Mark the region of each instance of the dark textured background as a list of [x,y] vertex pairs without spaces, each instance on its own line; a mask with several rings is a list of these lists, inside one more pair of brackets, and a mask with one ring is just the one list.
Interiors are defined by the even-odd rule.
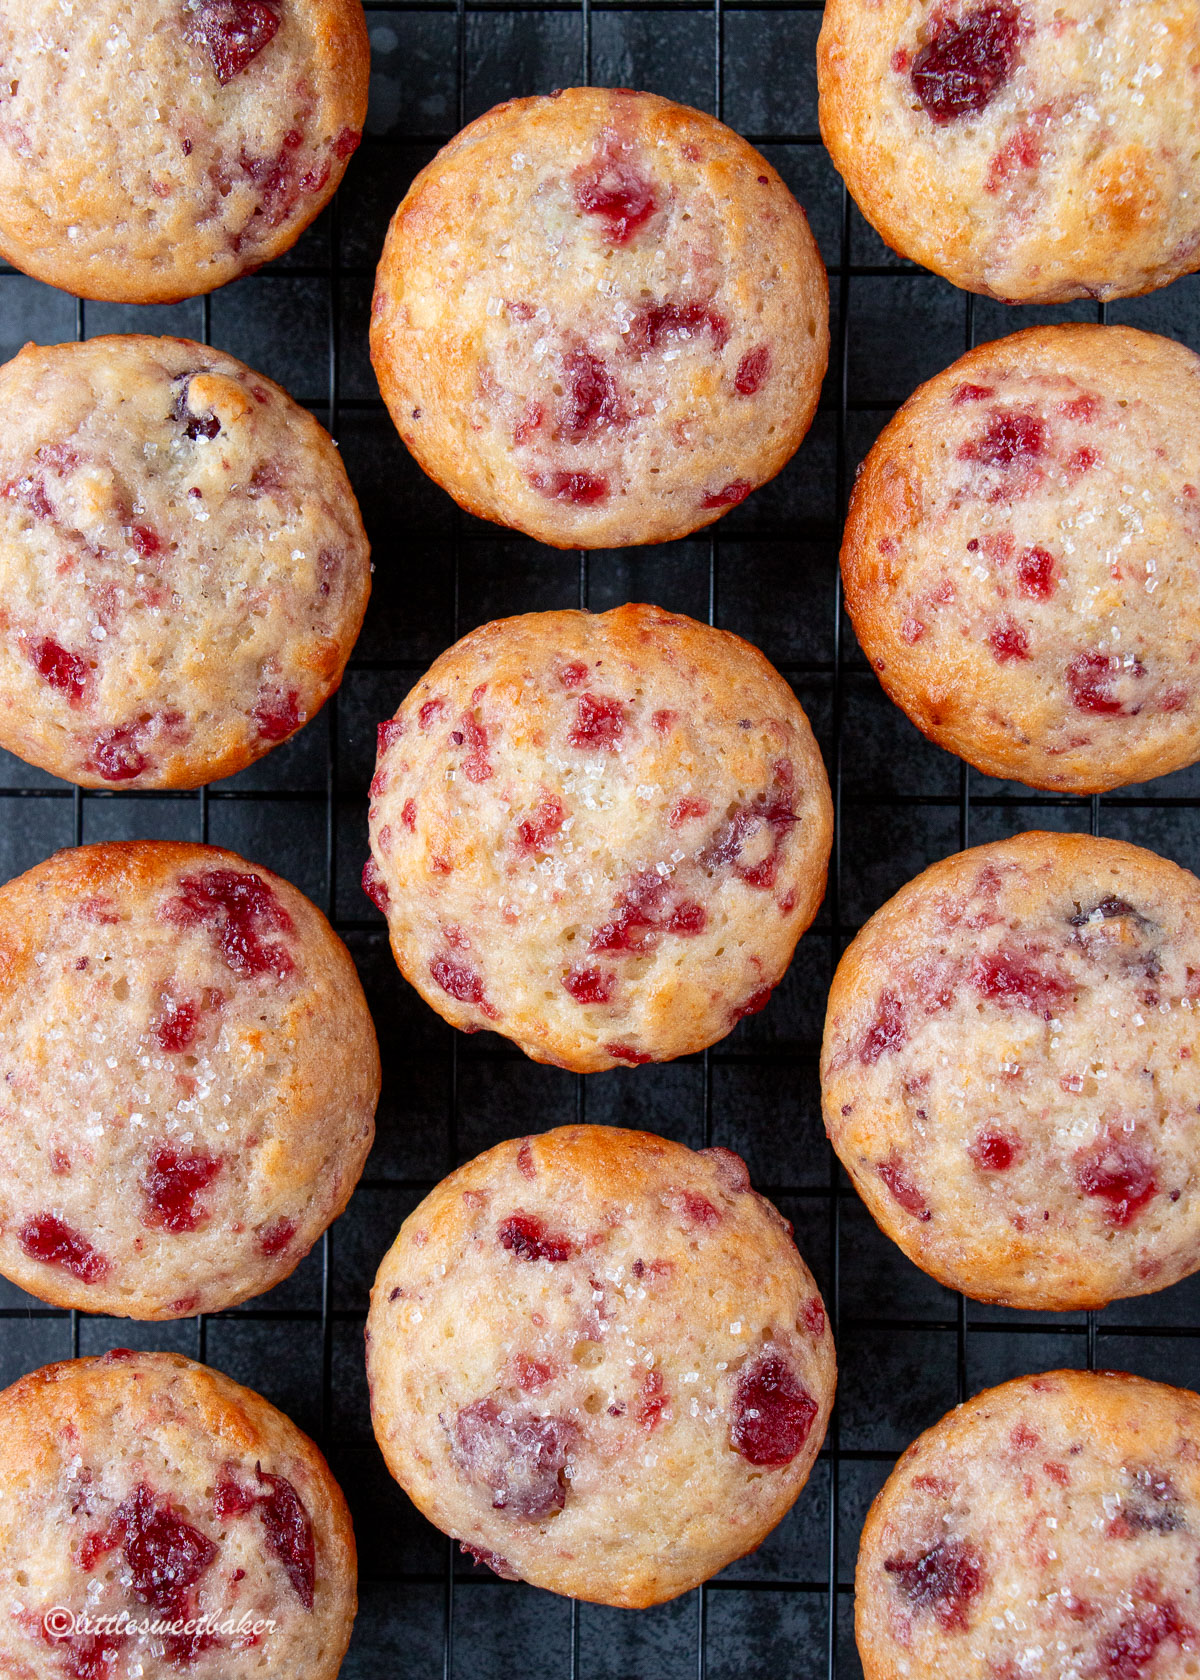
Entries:
[[[300,736],[242,775],[195,795],[82,794],[0,752],[0,876],[15,874],[71,842],[147,836],[208,838],[280,871],[330,912],[357,959],[379,1029],[386,1071],[377,1145],[348,1212],[289,1281],[230,1313],[158,1327],[59,1313],[0,1280],[0,1382],[54,1359],[129,1344],[196,1355],[264,1393],[321,1442],[352,1504],[360,1549],[361,1607],[345,1680],[821,1680],[858,1680],[850,1589],[862,1516],[897,1452],[968,1391],[1032,1370],[1096,1362],[1200,1387],[1200,1279],[1096,1315],[1029,1316],[966,1302],[928,1280],[877,1232],[833,1162],[820,1123],[815,1059],[832,962],[864,918],[922,867],[956,849],[1034,827],[1089,829],[1142,842],[1193,868],[1200,864],[1200,768],[1094,801],[1052,796],[982,777],[926,743],[880,692],[838,611],[835,552],[848,478],[894,406],[971,343],[1042,320],[1095,318],[1095,306],[1016,310],[967,296],[890,254],[849,204],[817,135],[814,52],[821,7],[812,0],[667,0],[383,5],[367,0],[373,67],[368,135],[334,204],[285,259],[205,300],[154,308],[85,304],[0,268],[0,351],[121,329],[205,336],[281,382],[338,437],[375,546],[375,598],[340,695]],[[736,1148],[791,1219],[832,1311],[842,1371],[839,1410],[807,1490],[759,1552],[674,1604],[638,1614],[577,1605],[476,1569],[416,1514],[388,1477],[370,1434],[361,1338],[370,1281],[401,1220],[442,1173],[501,1138],[583,1117]],[[458,635],[495,615],[580,604],[599,609],[633,598],[712,620],[755,641],[793,682],[826,752],[840,817],[827,901],[770,1007],[702,1058],[581,1078],[530,1063],[499,1038],[456,1036],[398,980],[377,915],[359,890],[376,720],[391,714],[416,675]],[[566,556],[465,518],[409,461],[378,399],[365,344],[372,271],[389,217],[413,174],[459,126],[501,99],[585,81],[650,89],[715,112],[761,147],[805,204],[831,274],[834,349],[821,414],[785,473],[702,537],[646,550]],[[1200,344],[1200,283],[1188,278],[1153,297],[1111,305],[1108,316]]]

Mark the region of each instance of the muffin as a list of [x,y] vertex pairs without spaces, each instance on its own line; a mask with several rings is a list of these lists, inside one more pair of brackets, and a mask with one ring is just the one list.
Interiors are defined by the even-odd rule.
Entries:
[[833,823],[828,780],[805,714],[786,683],[756,649],[730,634],[648,606],[629,605],[598,615],[574,610],[531,614],[484,625],[441,656],[380,731],[364,886],[387,917],[393,953],[406,978],[453,1026],[502,1032],[534,1058],[583,1072],[674,1058],[720,1040],[743,1016],[764,1008],[822,898]]
[[791,1240],[791,1226],[751,1185],[742,1160],[727,1149],[692,1150],[643,1132],[575,1125],[498,1145],[444,1180],[409,1217],[378,1271],[367,1326],[367,1361],[375,1432],[389,1468],[421,1511],[497,1574],[598,1603],[638,1608],[675,1598],[758,1544],[791,1507],[805,1483],[824,1436],[835,1387],[834,1351],[820,1294]]
[[1200,1423],[1200,1399],[1193,1393],[1119,1372],[1060,1371],[1017,1379],[980,1394],[922,1435],[905,1453],[875,1501],[863,1532],[856,1577],[856,1633],[865,1680],[1015,1680],[1028,1675],[1055,1680],[1181,1680],[1200,1666],[1200,1477],[1195,1446]]
[[16,1680],[173,1680],[182,1670],[199,1680],[237,1680],[265,1674],[334,1680],[349,1641],[356,1607],[356,1558],[350,1518],[340,1490],[315,1445],[266,1400],[213,1370],[172,1353],[135,1353],[119,1347],[104,1357],[64,1361],[33,1372],[0,1394],[0,1671]]
[[1200,8],[1191,0],[1123,0],[1115,5],[1066,0],[827,0],[817,54],[821,136],[860,209],[890,246],[964,288],[1011,302],[1054,303],[1078,297],[1118,298],[1159,288],[1200,265],[1200,111],[1194,91],[1200,68]]
[[295,733],[336,689],[363,619],[370,587],[369,551],[356,502],[336,448],[319,424],[275,385],[231,357],[187,340],[129,335],[42,348],[29,344],[0,373],[0,745],[44,769],[85,786],[189,788],[237,771]]
[[125,842],[65,850],[0,889],[0,1188],[0,1273],[54,1305],[152,1319],[223,1309],[269,1288],[291,1272],[349,1199],[371,1145],[380,1066],[372,1022],[350,956],[319,911],[287,882],[218,848],[169,842]]
[[51,0],[6,0],[0,27],[0,254],[26,273],[84,297],[130,303],[171,302],[216,288],[287,251],[332,196],[360,139],[367,103],[369,50],[361,0],[185,0],[170,7],[146,0],[90,0],[85,9]]
[[1121,326],[1058,325],[1027,330],[970,352],[918,390],[880,435],[863,466],[853,494],[840,557],[847,603],[859,640],[888,694],[931,739],[989,774],[1049,789],[1092,793],[1167,773],[1200,758],[1200,358],[1177,342]]
[[1200,884],[1190,872],[1137,846],[1078,834],[1030,833],[952,856],[923,872],[873,916],[842,957],[831,989],[822,1056],[823,1108],[829,1138],[875,1220],[912,1260],[943,1283],[977,1299],[1025,1308],[1077,1309],[1162,1289],[1200,1267],[1200,1075],[1195,1060],[1200,1006]]
[[393,218],[378,271],[371,322],[371,356],[391,418],[420,466],[470,513],[519,529],[552,546],[590,548],[666,541],[706,526],[780,470],[796,450],[813,419],[829,349],[826,275],[803,212],[771,165],[717,119],[655,96],[623,89],[579,88],[503,103],[468,126],[418,175]]

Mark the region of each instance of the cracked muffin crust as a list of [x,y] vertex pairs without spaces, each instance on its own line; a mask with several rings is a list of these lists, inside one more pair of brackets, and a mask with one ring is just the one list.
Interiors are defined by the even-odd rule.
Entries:
[[[115,1349],[104,1357],[69,1360],[34,1371],[0,1394],[0,1670],[11,1680],[209,1680],[291,1675],[334,1680],[349,1640],[356,1607],[356,1560],[352,1527],[342,1494],[316,1446],[267,1401],[218,1372],[174,1354]],[[100,1631],[72,1630],[63,1613],[87,1614]],[[157,1621],[167,1632],[141,1631]]]
[[1200,357],[1172,340],[1121,326],[1058,325],[1030,329],[979,347],[918,389],[876,440],[855,486],[840,555],[847,603],[860,642],[887,693],[929,737],[987,773],[1045,788],[1091,793],[1162,775],[1195,761],[1200,750]]
[[394,217],[379,267],[371,323],[372,362],[397,429],[422,468],[471,513],[520,529],[553,546],[590,548],[666,541],[710,523],[781,469],[799,446],[814,415],[829,350],[826,275],[803,212],[773,168],[739,136],[710,116],[650,94],[603,88],[578,88],[502,104],[465,128],[416,179]]
[[271,1287],[292,1271],[348,1200],[372,1142],[380,1069],[373,1027],[350,955],[317,909],[286,881],[215,847],[169,842],[122,842],[64,850],[0,890],[0,1273],[55,1305],[154,1320],[223,1309]]
[[0,254],[27,274],[85,297],[132,303],[171,302],[210,290],[286,252],[332,196],[359,141],[366,112],[369,50],[361,0],[133,0],[88,0],[87,7],[62,5],[59,0],[7,0],[0,18]]
[[1058,302],[1077,297],[1116,298],[1151,291],[1200,265],[1200,110],[1194,88],[1200,69],[1200,7],[1187,0],[827,0],[817,54],[820,122],[826,146],[864,215],[893,249],[965,288],[1012,302]]
[[370,587],[369,549],[353,493],[333,440],[281,388],[228,355],[184,339],[127,335],[43,348],[28,344],[0,374],[0,744],[31,763],[84,786],[189,788],[236,772],[296,733],[337,687],[362,622]]
[[822,1057],[823,1109],[830,1139],[875,1220],[912,1260],[943,1283],[981,1300],[1028,1308],[1077,1309],[1164,1288],[1200,1267],[1200,1079],[1196,1059],[1200,1005],[1200,883],[1188,871],[1139,847],[1091,836],[1034,832],[964,852],[927,869],[876,913],[845,952],[831,990]]
[[445,1179],[409,1217],[378,1271],[367,1322],[368,1368],[375,1433],[391,1471],[423,1513],[496,1573],[592,1602],[633,1607],[660,1603],[688,1590],[760,1542],[794,1504],[820,1448],[833,1399],[836,1360],[822,1300],[779,1212],[751,1187],[741,1158],[722,1148],[695,1151],[649,1134],[599,1126],[574,1126],[500,1144]]
[[1062,1370],[1018,1379],[980,1394],[950,1413],[908,1448],[875,1501],[863,1531],[856,1578],[856,1637],[866,1680],[1180,1680],[1200,1672],[1200,1476],[1195,1445],[1200,1427],[1200,1399],[1193,1393],[1121,1373]]
[[502,1032],[535,1059],[585,1072],[676,1057],[710,1045],[767,1003],[823,896],[833,812],[824,765],[803,711],[788,685],[754,647],[727,633],[650,606],[628,605],[597,616],[576,610],[530,614],[481,626],[441,656],[380,731],[378,769],[371,788],[371,847],[363,885],[387,917],[393,953],[405,977],[453,1026]]

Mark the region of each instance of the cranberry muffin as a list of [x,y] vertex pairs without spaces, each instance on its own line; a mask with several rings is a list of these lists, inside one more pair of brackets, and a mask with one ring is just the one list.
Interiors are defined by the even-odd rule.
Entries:
[[655,96],[623,89],[579,88],[503,103],[468,126],[417,177],[394,217],[379,266],[371,325],[372,360],[393,421],[420,466],[471,513],[521,530],[553,546],[590,548],[666,541],[709,524],[785,466],[804,436],[814,415],[829,350],[826,275],[803,212],[771,165],[717,119]]
[[248,1680],[265,1674],[334,1680],[348,1644],[356,1607],[356,1550],[346,1503],[319,1450],[287,1418],[259,1396],[217,1372],[178,1355],[117,1349],[103,1357],[64,1361],[33,1372],[0,1394],[0,1670],[11,1680],[174,1680],[182,1670],[197,1680]]
[[220,1310],[264,1291],[291,1272],[350,1197],[372,1141],[380,1070],[373,1027],[350,955],[317,909],[287,882],[218,848],[167,842],[125,842],[64,850],[0,890],[0,1273],[54,1305],[149,1319]]
[[1134,845],[1082,835],[1031,833],[959,854],[927,869],[873,916],[842,957],[831,989],[822,1058],[823,1105],[828,1136],[874,1218],[911,1259],[942,1282],[978,1299],[1027,1308],[1079,1309],[1164,1288],[1200,1266],[1200,1070],[1200,882],[1186,870]]
[[188,788],[236,772],[297,732],[337,687],[363,619],[370,588],[369,549],[353,493],[333,441],[283,390],[231,357],[189,340],[128,335],[25,350],[0,369],[0,723],[0,744],[40,767],[84,786]]
[[1013,302],[1055,303],[1078,297],[1117,298],[1158,288],[1200,265],[1200,107],[1194,93],[1200,66],[1200,7],[1191,0],[922,0],[828,0],[817,50],[822,137],[861,210],[891,247],[967,289]]
[[597,616],[580,610],[532,614],[484,625],[441,656],[380,731],[364,886],[388,919],[392,950],[407,980],[454,1026],[503,1032],[533,1058],[583,1072],[670,1059],[708,1046],[769,1001],[823,895],[833,823],[827,775],[804,713],[788,685],[756,649],[733,635],[648,606],[628,605]]
[[503,1143],[452,1174],[409,1216],[376,1276],[366,1330],[374,1430],[390,1470],[424,1514],[498,1574],[597,1603],[638,1608],[675,1598],[758,1544],[796,1501],[825,1433],[835,1386],[834,1350],[821,1297],[791,1238],[791,1226],[751,1185],[742,1160],[723,1148],[697,1152],[647,1133],[576,1125]]
[[863,1531],[856,1578],[856,1633],[865,1680],[1085,1680],[1180,1680],[1200,1668],[1200,1477],[1195,1444],[1200,1425],[1200,1397],[1187,1391],[1115,1372],[1060,1371],[1017,1379],[982,1393],[946,1416],[908,1448],[875,1501]]
[[5,0],[0,24],[0,254],[31,276],[89,298],[132,303],[170,302],[211,290],[287,251],[332,196],[359,141],[366,110],[369,50],[361,0],[128,0],[90,0],[85,9],[50,0]]
[[989,774],[1048,789],[1091,793],[1165,774],[1200,756],[1200,357],[1173,341],[1122,326],[1061,325],[1030,329],[973,350],[917,390],[881,434],[860,470],[840,554],[847,604],[860,642],[888,694],[930,738]]

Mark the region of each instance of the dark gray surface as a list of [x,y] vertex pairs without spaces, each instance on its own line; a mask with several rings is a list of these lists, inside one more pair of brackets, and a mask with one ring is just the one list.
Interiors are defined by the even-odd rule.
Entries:
[[[953,850],[1035,826],[1086,828],[1139,840],[1194,868],[1200,863],[1199,770],[1093,802],[1051,797],[977,775],[926,743],[880,692],[838,611],[835,593],[837,526],[849,477],[894,405],[970,343],[1045,319],[1095,318],[1091,307],[1015,310],[966,296],[892,256],[852,208],[816,136],[813,3],[692,4],[373,5],[368,3],[374,66],[368,136],[333,207],[284,260],[204,300],[155,309],[84,305],[18,275],[0,272],[0,350],[120,329],[204,335],[286,384],[338,437],[376,547],[375,599],[340,696],[298,739],[212,792],[175,797],[80,793],[0,753],[0,875],[16,873],[72,840],[180,834],[230,845],[286,875],[333,913],[359,964],[379,1029],[386,1067],[377,1146],[347,1214],[288,1282],[235,1312],[164,1327],[66,1317],[0,1282],[0,1382],[53,1359],[119,1344],[175,1348],[206,1359],[263,1392],[321,1440],[353,1506],[360,1551],[362,1604],[345,1680],[650,1680],[858,1678],[849,1590],[861,1520],[895,1453],[967,1391],[1031,1370],[1090,1361],[1200,1384],[1200,1281],[1098,1314],[1042,1318],[968,1304],[928,1280],[877,1232],[836,1170],[820,1125],[815,1059],[830,968],[857,924],[918,870]],[[497,1139],[582,1117],[736,1147],[789,1214],[834,1314],[842,1371],[840,1410],[808,1489],[774,1536],[705,1591],[644,1614],[580,1607],[474,1569],[407,1504],[372,1445],[361,1359],[367,1288],[402,1218],[439,1175]],[[714,621],[754,639],[794,683],[814,722],[841,800],[829,898],[771,1005],[704,1058],[580,1079],[529,1063],[499,1039],[455,1036],[398,979],[376,914],[359,889],[376,720],[390,714],[421,669],[458,635],[491,616],[562,605],[646,599]],[[407,458],[378,399],[365,348],[371,277],[388,218],[416,168],[462,123],[502,98],[586,80],[650,88],[717,112],[762,146],[802,199],[831,269],[835,353],[818,422],[791,466],[704,537],[644,551],[567,556],[461,517]],[[1157,296],[1110,306],[1109,316],[1200,344],[1200,282],[1187,278]]]

